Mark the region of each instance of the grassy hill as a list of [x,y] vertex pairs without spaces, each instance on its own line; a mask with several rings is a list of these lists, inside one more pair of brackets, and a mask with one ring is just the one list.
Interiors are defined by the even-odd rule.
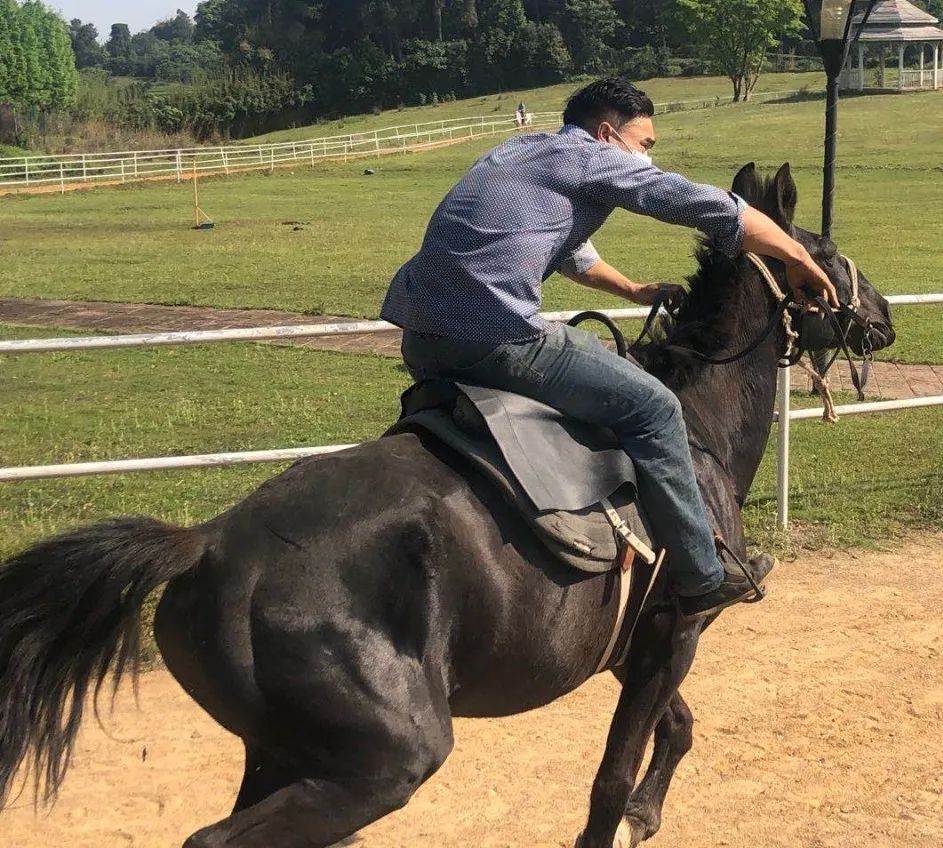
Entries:
[[[568,96],[582,83],[569,82],[563,84],[536,89],[518,90],[433,105],[410,107],[373,114],[355,116],[267,134],[245,140],[249,143],[289,141],[370,131],[398,125],[494,115],[512,116],[518,102],[523,101],[530,112],[561,112]],[[637,83],[657,104],[716,97],[725,98],[731,97],[731,83],[724,77],[674,77],[648,80]],[[780,91],[823,90],[825,83],[824,74],[817,72],[764,74],[757,83],[757,94]]]

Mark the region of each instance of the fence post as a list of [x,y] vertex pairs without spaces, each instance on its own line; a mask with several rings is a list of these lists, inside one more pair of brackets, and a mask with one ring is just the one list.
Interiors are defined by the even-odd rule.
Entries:
[[135,151],[133,155],[133,164],[134,176],[137,177],[138,175],[138,153]]
[[59,165],[60,173],[60,189],[61,195],[65,193],[64,168],[64,163],[60,161]]
[[29,165],[28,158],[24,158],[24,165],[25,183],[28,187],[30,183],[29,170]]
[[274,146],[270,150],[270,174],[274,174]]
[[314,144],[312,141],[309,146],[309,150],[311,167],[314,167],[315,163]]
[[220,146],[220,152],[222,160],[225,173],[229,176],[229,170],[228,155],[225,147]]
[[125,160],[123,157],[120,161],[120,166],[121,182],[124,183],[125,181]]
[[82,153],[82,170],[83,182],[88,182],[87,173],[87,168],[86,155]]
[[178,184],[182,182],[182,155],[181,150],[178,149],[176,152],[176,170]]
[[784,367],[779,370],[778,399],[778,442],[777,465],[777,528],[782,529],[787,529],[789,521],[789,463],[790,441],[790,367]]

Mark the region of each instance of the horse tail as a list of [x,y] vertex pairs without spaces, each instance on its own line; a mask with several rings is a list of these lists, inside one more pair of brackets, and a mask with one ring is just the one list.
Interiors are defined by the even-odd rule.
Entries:
[[34,788],[46,802],[55,797],[67,770],[90,687],[98,694],[111,668],[114,672],[114,693],[129,666],[134,675],[138,672],[142,605],[155,588],[197,566],[209,541],[201,528],[185,529],[142,517],[125,517],[90,526],[45,540],[0,565],[0,810],[7,800],[13,776],[25,759],[32,767]]

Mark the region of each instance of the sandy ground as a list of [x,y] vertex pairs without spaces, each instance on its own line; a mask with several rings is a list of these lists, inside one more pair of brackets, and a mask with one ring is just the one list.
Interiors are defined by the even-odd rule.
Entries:
[[[684,692],[696,716],[695,749],[681,765],[666,806],[665,825],[653,844],[689,848],[704,846],[940,848],[943,837],[943,536],[929,536],[883,552],[847,553],[784,564],[773,577],[769,599],[761,607],[734,609],[706,636]],[[54,810],[36,816],[25,796],[0,815],[0,847],[25,848],[44,846],[174,848],[192,831],[228,813],[241,772],[241,745],[209,720],[165,672],[154,672],[141,678],[139,710],[129,696],[121,699],[106,733],[90,721],[82,732],[70,777]],[[600,676],[569,697],[541,710],[507,720],[456,721],[457,748],[448,762],[406,808],[360,833],[362,848],[468,848],[478,846],[569,846],[584,822],[590,783],[601,753],[618,688],[609,676]]]

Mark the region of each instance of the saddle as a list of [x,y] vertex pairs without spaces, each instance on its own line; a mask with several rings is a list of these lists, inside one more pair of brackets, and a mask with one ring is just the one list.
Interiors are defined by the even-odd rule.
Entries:
[[[417,428],[432,434],[483,473],[502,492],[516,511],[531,525],[547,548],[566,563],[585,572],[600,573],[616,568],[619,549],[613,521],[621,520],[638,541],[651,549],[651,535],[646,518],[638,504],[635,466],[609,429],[569,419],[560,412],[533,399],[500,390],[436,379],[424,381],[409,388],[401,397],[401,417],[385,436]],[[619,519],[606,512],[613,508]]]
[[[401,417],[384,435],[421,430],[432,435],[482,472],[503,494],[552,554],[572,567],[591,574],[616,570],[620,581],[620,601],[614,632],[596,671],[602,670],[615,654],[617,666],[626,656],[634,626],[659,572],[664,554],[653,551],[649,525],[638,501],[635,465],[608,428],[579,422],[536,400],[500,390],[436,379],[412,385],[401,397]],[[622,650],[613,654],[622,633]]]

